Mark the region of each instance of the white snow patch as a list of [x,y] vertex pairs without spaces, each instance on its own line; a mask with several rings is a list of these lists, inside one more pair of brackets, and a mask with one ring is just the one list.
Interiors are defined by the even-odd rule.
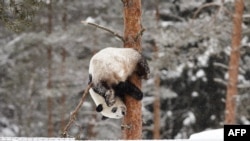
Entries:
[[216,116],[215,115],[211,115],[210,118],[211,120],[215,120],[216,118]]
[[193,140],[198,139],[202,140],[206,139],[204,140],[209,140],[214,139],[212,140],[216,139],[214,140],[219,140],[223,141],[224,137],[224,130],[223,128],[221,129],[213,129],[204,131],[197,133],[192,134],[189,139]]
[[196,119],[194,113],[193,112],[189,112],[188,111],[187,116],[183,121],[183,125],[188,126],[195,123]]
[[161,87],[160,90],[160,97],[163,99],[169,99],[176,98],[178,96],[176,92],[175,92],[170,89],[164,88],[166,87]]
[[205,72],[201,69],[196,72],[196,77],[199,78],[204,77],[205,76]]
[[203,54],[198,57],[198,61],[201,66],[207,66],[207,63],[209,58],[211,54],[215,53],[215,49],[213,48],[216,48],[218,43],[217,42],[219,41],[215,40],[212,40],[212,38],[209,42],[208,49],[203,53],[205,54]]
[[144,106],[147,105],[152,104],[155,99],[155,97],[153,96],[146,96],[148,97],[144,97],[142,100]]
[[172,111],[168,110],[166,114],[168,117],[172,117],[173,113]]
[[250,121],[244,116],[243,115],[240,119],[242,123],[243,121],[243,124],[248,125],[250,125]]
[[161,25],[161,27],[166,28],[170,26],[174,25],[173,22],[168,22],[165,21],[160,23]]
[[89,23],[95,23],[95,19],[90,16],[88,17],[87,17],[85,21]]
[[0,140],[3,141],[75,141],[75,138],[59,138],[53,137],[49,138],[43,137],[0,137]]
[[188,68],[192,68],[196,66],[195,65],[193,62],[187,62],[187,64]]
[[198,97],[199,95],[199,93],[195,91],[193,91],[191,95],[193,96],[191,97]]

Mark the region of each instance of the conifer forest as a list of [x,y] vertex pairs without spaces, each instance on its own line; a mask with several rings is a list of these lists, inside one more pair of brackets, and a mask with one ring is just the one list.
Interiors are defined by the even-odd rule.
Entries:
[[[90,58],[98,51],[106,47],[113,47],[122,48],[129,45],[124,40],[128,28],[124,28],[126,16],[126,6],[129,7],[131,1],[137,1],[141,3],[140,27],[131,27],[142,29],[138,33],[138,42],[143,55],[147,60],[150,70],[149,79],[141,81],[141,89],[143,93],[143,98],[140,102],[139,113],[141,120],[133,125],[140,125],[141,139],[188,139],[191,134],[207,130],[223,128],[223,124],[237,124],[250,125],[250,0],[0,0],[0,136],[7,137],[62,137],[64,130],[70,119],[71,114],[77,106],[88,84],[89,75],[88,71]],[[124,135],[124,128],[123,119],[112,119],[102,120],[101,114],[96,112],[96,106],[91,97],[87,94],[71,125],[67,129],[67,136],[79,139],[122,139]],[[243,12],[238,11],[241,1]],[[232,93],[233,100],[226,100]],[[134,14],[133,19],[139,14]]]

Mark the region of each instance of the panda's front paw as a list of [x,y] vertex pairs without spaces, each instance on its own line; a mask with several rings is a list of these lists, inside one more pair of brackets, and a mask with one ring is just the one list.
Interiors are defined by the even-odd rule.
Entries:
[[105,94],[105,101],[108,107],[110,107],[114,105],[115,103],[115,95],[113,90],[108,90]]

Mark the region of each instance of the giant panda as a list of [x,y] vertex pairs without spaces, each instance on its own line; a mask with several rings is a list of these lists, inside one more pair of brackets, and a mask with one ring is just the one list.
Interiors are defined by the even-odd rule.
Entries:
[[126,115],[126,110],[127,110],[125,105],[123,101],[120,97],[116,97],[115,103],[111,106],[109,107],[106,103],[104,97],[98,94],[97,94],[91,87],[89,91],[93,100],[96,105],[96,111],[102,114],[102,120],[104,120],[108,118],[113,118],[118,119],[124,117],[125,113]]
[[[135,73],[143,79],[147,79],[150,72],[146,59],[136,50],[132,48],[124,48],[108,47],[101,50],[94,55],[92,57],[90,61],[89,68],[89,84],[92,83],[92,88],[89,93],[96,93],[103,97],[108,107],[112,106],[116,101],[118,97],[123,98],[125,93],[129,95],[137,100],[141,100],[143,96],[143,92],[133,84],[128,81],[129,77],[134,73]],[[95,99],[94,97],[91,98]]]

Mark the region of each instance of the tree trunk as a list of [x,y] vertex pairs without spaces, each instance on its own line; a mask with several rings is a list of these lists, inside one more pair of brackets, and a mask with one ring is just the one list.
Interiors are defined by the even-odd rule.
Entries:
[[68,18],[67,11],[67,7],[68,5],[67,0],[64,0],[63,3],[63,14],[62,18],[63,26],[63,30],[66,31],[67,29],[67,22]]
[[[124,15],[124,47],[134,48],[140,52],[141,50],[141,36],[140,34],[142,29],[141,28],[141,0],[122,0],[124,5],[123,9]],[[126,139],[141,139],[142,133],[142,117],[141,106],[142,108],[141,102],[134,99],[129,96],[125,96],[125,103],[127,107],[127,113],[125,117],[124,118],[123,123],[126,127],[123,131],[123,138]],[[139,88],[141,88],[141,82],[140,78],[136,75],[133,75],[129,80]]]
[[52,30],[52,1],[50,0],[48,4],[48,25],[47,34],[51,34]]
[[[158,66],[154,66],[155,82],[155,93],[154,97],[155,97],[153,105],[154,111],[154,124],[153,135],[153,139],[160,139],[160,84],[161,78],[160,80],[159,70]],[[151,43],[154,53],[154,61],[157,61],[158,57],[158,48],[156,44],[155,40],[153,40],[152,45]],[[158,0],[157,1],[157,6],[158,4]]]
[[[65,118],[66,104],[65,105],[66,100],[66,96],[65,92],[62,92],[60,103],[61,107],[61,130],[62,132],[66,124],[65,122]],[[61,56],[62,57],[61,68],[61,77],[63,78],[62,83],[62,90],[66,89],[65,81],[64,76],[65,78],[65,67],[66,55],[66,51],[63,47],[62,49]]]
[[244,0],[235,0],[235,12],[233,18],[233,29],[231,46],[231,50],[229,66],[229,78],[227,88],[226,105],[225,120],[225,124],[235,124],[235,114],[236,104],[235,99],[237,95],[238,91],[237,89],[238,77],[238,73],[240,54],[240,48],[241,36],[242,28],[241,26],[242,22],[242,18],[244,7]]
[[155,78],[155,96],[154,96],[155,98],[153,106],[154,106],[154,124],[153,135],[153,139],[160,139],[160,98],[159,94],[160,94],[159,90],[160,86],[160,77],[158,72],[157,71]]
[[158,23],[160,19],[159,6],[159,0],[155,0],[155,10],[156,22]]
[[48,78],[47,87],[49,94],[47,98],[47,102],[48,118],[48,137],[52,137],[53,135],[53,126],[52,117],[53,101],[51,95],[51,90],[52,86],[51,79],[52,73],[51,75],[51,70],[52,54],[52,49],[50,45],[47,50],[48,58]]
[[[47,88],[50,93],[47,99],[47,103],[48,117],[48,137],[52,137],[53,136],[53,132],[54,128],[53,129],[52,115],[53,99],[52,101],[51,93],[52,83],[51,85],[52,70],[51,66],[52,60],[52,47],[49,45],[47,49],[48,59],[48,77]],[[52,2],[51,0],[48,4],[48,26],[47,33],[48,35],[51,34],[52,30]]]

